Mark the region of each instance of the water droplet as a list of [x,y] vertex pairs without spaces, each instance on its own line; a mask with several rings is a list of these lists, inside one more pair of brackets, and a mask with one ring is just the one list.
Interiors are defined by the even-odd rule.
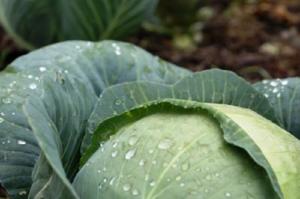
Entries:
[[132,191],[132,195],[136,196],[139,195],[139,191],[137,189],[133,189]]
[[16,142],[20,145],[25,145],[26,143],[27,142],[23,140],[19,140]]
[[46,71],[46,67],[41,67],[39,68],[40,72],[45,72]]
[[269,96],[268,94],[264,94],[264,95],[267,99]]
[[121,51],[120,50],[117,50],[115,51],[116,55],[119,55],[117,56],[121,55]]
[[227,197],[231,197],[231,195],[228,191],[227,193],[225,193],[226,198]]
[[183,171],[187,171],[189,168],[189,163],[186,163],[182,165],[181,168]]
[[135,136],[131,136],[129,139],[129,145],[130,145],[132,146],[136,144],[138,140],[137,136],[133,135]]
[[21,191],[18,193],[20,196],[28,194],[26,193],[28,192],[24,190],[22,191]]
[[116,151],[112,152],[111,156],[113,157],[113,158],[117,156],[118,152],[119,151]]
[[109,184],[112,185],[113,185],[116,179],[116,177],[114,177],[110,180]]
[[279,82],[273,81],[269,84],[274,87],[278,85],[278,83]]
[[129,184],[124,184],[123,186],[123,190],[126,192],[130,190],[131,189],[131,185]]
[[101,173],[101,172],[100,168],[98,171],[97,169],[97,173]]
[[158,146],[159,149],[165,150],[169,149],[172,145],[172,141],[169,139],[165,139],[161,141]]
[[131,149],[133,150],[129,150],[125,155],[125,159],[128,160],[132,159],[135,155],[136,151],[136,149]]
[[5,116],[5,113],[1,112],[0,114],[1,116]]
[[155,181],[151,181],[150,183],[150,187],[151,185],[152,187],[155,185]]
[[184,183],[180,183],[180,186],[183,187],[186,185]]
[[32,79],[34,77],[31,75],[26,76],[29,78],[27,79]]
[[102,187],[102,183],[101,182],[98,186],[98,190],[99,188],[101,191]]
[[151,154],[155,151],[152,149],[151,148],[148,152],[150,153],[148,154]]
[[104,172],[108,170],[107,169],[105,166],[103,169]]
[[147,173],[145,176],[145,181],[148,181],[149,179],[149,175]]
[[288,84],[288,80],[284,80],[280,83],[282,83],[282,85],[287,85]]
[[209,175],[207,175],[206,178],[206,180],[211,180],[211,176]]
[[114,142],[112,145],[113,148],[116,148],[118,144],[118,142]]
[[122,100],[121,99],[117,99],[116,101],[115,99],[115,105],[119,106],[120,105],[122,104]]
[[34,83],[33,83],[29,85],[29,88],[33,90],[37,88],[37,85]]
[[105,184],[107,182],[107,178],[104,178],[103,181]]
[[180,181],[181,180],[181,176],[177,176],[175,179],[176,181]]
[[279,91],[278,88],[274,88],[272,92],[275,93],[277,93]]
[[10,113],[13,115],[16,115],[16,113],[14,112]]
[[4,120],[1,116],[0,118],[0,123],[3,123],[4,121]]
[[144,166],[145,162],[144,160],[140,160],[139,165],[140,166]]
[[281,93],[278,93],[277,96],[277,98],[280,98],[281,97]]
[[4,104],[10,104],[12,102],[10,98],[3,98],[2,101]]

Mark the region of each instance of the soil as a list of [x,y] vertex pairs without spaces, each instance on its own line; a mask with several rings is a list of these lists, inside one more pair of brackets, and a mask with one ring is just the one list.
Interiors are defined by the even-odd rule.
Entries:
[[[199,71],[216,67],[233,71],[250,80],[254,81],[266,78],[282,78],[296,76],[300,76],[300,2],[291,0],[267,0],[254,4],[241,4],[229,7],[228,1],[224,0],[220,1],[213,1],[211,5],[215,10],[215,14],[203,23],[203,27],[199,33],[201,40],[196,42],[194,48],[188,49],[175,48],[173,35],[146,31],[142,30],[133,36],[126,40],[136,44],[157,55],[171,62],[194,71]],[[0,28],[0,69],[17,57],[27,52],[19,49]]]
[[268,78],[282,78],[296,76],[300,76],[300,1],[262,1],[262,3],[233,6],[228,12],[228,8],[224,3],[219,11],[211,18],[205,22],[201,33],[202,39],[193,50],[188,50],[175,48],[172,36],[152,33],[142,32],[128,40],[134,43],[161,57],[178,65],[197,71],[216,67],[234,71],[252,81]]

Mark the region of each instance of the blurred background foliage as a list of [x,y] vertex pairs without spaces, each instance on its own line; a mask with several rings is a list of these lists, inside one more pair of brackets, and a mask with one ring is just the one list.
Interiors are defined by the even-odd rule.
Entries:
[[[140,30],[128,36],[120,38],[124,41],[132,42],[165,59],[181,66],[197,71],[215,67],[232,70],[249,79],[254,81],[266,78],[280,78],[294,76],[300,76],[300,0],[171,0],[160,0],[157,6],[155,13],[145,20]],[[28,52],[19,47],[2,31],[0,32],[1,44],[0,67],[3,67],[13,59],[19,55]]]

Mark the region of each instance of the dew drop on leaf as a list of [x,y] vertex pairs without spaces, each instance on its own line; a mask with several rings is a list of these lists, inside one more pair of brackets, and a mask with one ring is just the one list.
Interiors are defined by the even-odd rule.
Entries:
[[130,137],[128,142],[130,143],[128,144],[132,146],[136,144],[138,140],[137,136],[134,135]]
[[46,71],[46,67],[41,67],[39,68],[40,72],[45,72]]
[[112,185],[114,184],[116,177],[114,177],[110,180],[109,184]]
[[282,83],[282,85],[287,85],[288,84],[288,80],[284,80],[280,83]]
[[115,151],[114,152],[113,151],[111,155],[114,159],[117,155],[118,153],[118,151]]
[[154,180],[153,182],[152,180],[150,183],[150,187],[151,185],[153,187],[155,184]]
[[133,150],[129,150],[125,155],[125,159],[128,160],[132,159],[135,155],[136,153],[136,149],[131,149]]
[[228,191],[227,193],[225,193],[226,198],[227,197],[231,197],[231,195]]
[[139,195],[139,191],[137,189],[133,189],[132,191],[132,195],[136,196]]
[[151,154],[155,151],[151,149],[147,152],[149,152],[149,154]]
[[33,83],[29,85],[29,88],[32,90],[36,89],[37,87],[38,86],[34,83]]
[[181,176],[177,176],[175,179],[176,181],[180,181],[181,180]]
[[172,145],[172,141],[169,139],[165,139],[161,141],[158,146],[159,149],[165,150],[169,149]]
[[275,81],[273,81],[269,84],[274,87],[278,85],[279,84]]
[[18,194],[21,196],[28,194],[27,193],[27,191],[23,190],[24,191],[20,191]]
[[2,102],[5,104],[10,104],[12,102],[10,98],[5,98],[1,100],[3,101]]
[[188,170],[190,166],[189,167],[189,163],[185,163],[183,164],[182,164],[181,168],[183,171],[187,171]]
[[118,144],[118,142],[114,142],[112,145],[113,148],[116,148]]
[[115,99],[115,105],[119,106],[120,105],[122,104],[122,100],[121,99],[117,99],[116,101]]
[[3,123],[4,121],[4,120],[1,116],[0,118],[0,123]]
[[123,190],[127,192],[128,191],[131,189],[131,185],[129,184],[124,184],[123,186]]
[[140,160],[139,165],[140,166],[144,166],[145,165],[145,161],[144,160]]
[[211,176],[209,175],[207,175],[206,178],[206,180],[211,180]]
[[27,142],[23,140],[19,140],[16,142],[20,145],[25,145],[26,143]]

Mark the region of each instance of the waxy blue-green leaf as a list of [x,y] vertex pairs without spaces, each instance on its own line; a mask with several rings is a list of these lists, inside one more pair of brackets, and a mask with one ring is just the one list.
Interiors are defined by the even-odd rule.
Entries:
[[[68,179],[72,181],[79,157],[78,151],[72,149],[80,146],[82,137],[82,126],[76,126],[86,122],[92,109],[85,106],[85,102],[93,106],[96,102],[96,98],[106,87],[124,82],[140,80],[144,80],[171,84],[191,73],[155,57],[137,47],[120,42],[108,41],[98,43],[75,41],[57,44],[35,51],[19,58],[9,65],[6,70],[0,73],[0,122],[0,133],[1,137],[0,150],[0,182],[5,187],[12,198],[27,198],[30,188],[32,188],[30,198],[35,194],[44,195],[63,192],[68,185]],[[41,157],[35,167],[33,178],[36,184],[32,187],[32,171],[40,152],[39,146],[54,139],[51,135],[58,131],[60,136],[58,143],[51,141],[54,145],[52,155],[44,153],[49,151],[42,147]],[[54,82],[43,85],[42,82],[46,77],[62,83],[68,79],[79,79],[78,89],[74,84],[74,92],[66,91]],[[50,119],[56,128],[45,129],[49,134],[49,138],[41,138],[41,129],[31,128],[42,123],[42,119],[46,122]],[[85,118],[69,117],[71,108],[78,109]],[[24,116],[23,106],[27,98],[33,95],[28,103],[28,112]],[[69,162],[63,158],[53,156],[53,154],[60,154],[64,152],[64,157],[76,158]],[[76,141],[72,140],[69,147],[69,133],[75,133],[74,138],[79,138]],[[66,128],[67,124],[73,128],[79,128],[71,132]],[[35,98],[42,99],[43,103],[34,102]],[[34,110],[39,103],[42,110]],[[60,165],[60,168],[53,169],[54,164]],[[42,114],[41,117],[48,116],[48,118],[41,118],[36,114]],[[54,151],[60,147],[62,151]],[[80,101],[73,100],[87,98]],[[56,120],[61,117],[61,121]]]
[[300,82],[300,78],[290,78],[286,79],[266,80],[255,84],[254,87],[263,94],[270,102],[275,111],[277,117],[280,122],[280,125],[285,129],[293,134],[300,139]]
[[71,40],[75,39],[97,41],[105,39],[119,39],[135,31],[143,21],[147,17],[152,13],[156,6],[158,0],[70,0],[66,1],[56,0],[0,0],[0,21],[2,25],[14,40],[23,48],[31,49],[60,41]]
[[91,142],[92,135],[99,123],[108,118],[118,114],[123,113],[132,107],[142,105],[147,102],[159,99],[170,98],[192,100],[202,102],[228,104],[251,109],[271,120],[277,122],[274,112],[269,102],[262,94],[257,91],[247,82],[233,73],[232,72],[213,69],[214,70],[203,71],[183,78],[174,84],[175,85],[167,86],[144,83],[137,84],[131,83],[120,85],[105,90],[98,101],[93,113],[89,119],[88,128],[88,132],[84,140],[82,152],[84,151]]

